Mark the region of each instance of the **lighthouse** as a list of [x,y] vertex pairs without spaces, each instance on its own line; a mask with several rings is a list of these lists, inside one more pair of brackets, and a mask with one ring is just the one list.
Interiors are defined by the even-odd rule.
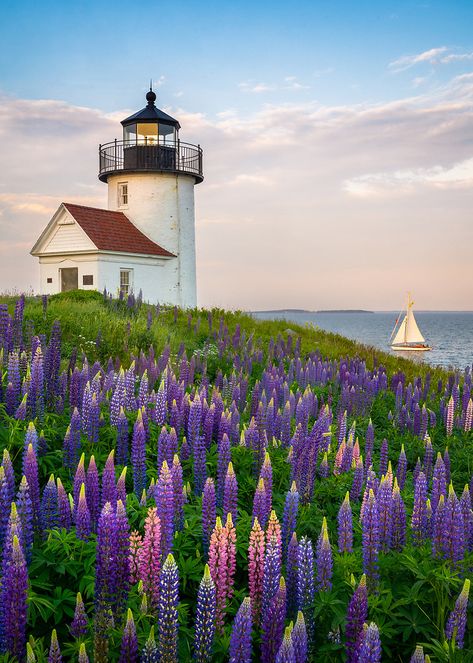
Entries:
[[195,217],[194,186],[203,181],[202,147],[181,141],[179,121],[156,107],[156,93],[150,88],[146,95],[146,107],[121,121],[122,137],[99,146],[99,179],[108,186],[108,210],[67,203],[62,203],[31,251],[32,255],[39,257],[41,292],[47,294],[73,289],[103,289],[122,296],[141,291],[145,301],[177,305],[184,308],[195,307],[197,303],[196,289]]

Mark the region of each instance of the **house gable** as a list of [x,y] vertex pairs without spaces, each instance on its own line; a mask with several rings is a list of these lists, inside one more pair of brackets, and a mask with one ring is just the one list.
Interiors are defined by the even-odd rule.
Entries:
[[97,247],[62,203],[32,249],[31,254],[36,256],[60,254],[65,254],[89,252],[97,252]]

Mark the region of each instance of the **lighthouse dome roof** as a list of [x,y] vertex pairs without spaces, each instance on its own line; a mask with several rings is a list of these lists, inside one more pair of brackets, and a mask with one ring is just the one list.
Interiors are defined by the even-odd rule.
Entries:
[[147,103],[146,107],[128,117],[120,122],[124,126],[138,122],[142,123],[151,122],[156,122],[162,124],[166,124],[175,127],[176,129],[180,129],[180,122],[155,106],[156,95],[152,89],[150,88],[146,95]]

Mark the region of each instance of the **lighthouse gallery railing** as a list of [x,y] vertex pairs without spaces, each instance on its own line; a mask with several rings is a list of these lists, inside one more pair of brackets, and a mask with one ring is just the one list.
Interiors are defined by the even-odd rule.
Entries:
[[166,143],[162,142],[143,142],[117,140],[99,146],[99,178],[105,180],[108,175],[115,171],[151,171],[181,173],[194,175],[201,182],[203,178],[203,156],[202,147],[179,141]]

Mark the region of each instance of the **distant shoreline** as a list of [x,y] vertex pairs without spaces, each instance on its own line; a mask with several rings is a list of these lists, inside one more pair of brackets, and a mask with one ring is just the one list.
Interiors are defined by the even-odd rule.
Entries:
[[345,309],[323,310],[318,310],[314,311],[301,309],[281,309],[277,310],[265,310],[251,311],[251,313],[256,314],[267,313],[271,314],[278,313],[294,313],[309,314],[332,313],[336,313],[345,314],[354,313],[373,314],[374,311],[358,309]]

